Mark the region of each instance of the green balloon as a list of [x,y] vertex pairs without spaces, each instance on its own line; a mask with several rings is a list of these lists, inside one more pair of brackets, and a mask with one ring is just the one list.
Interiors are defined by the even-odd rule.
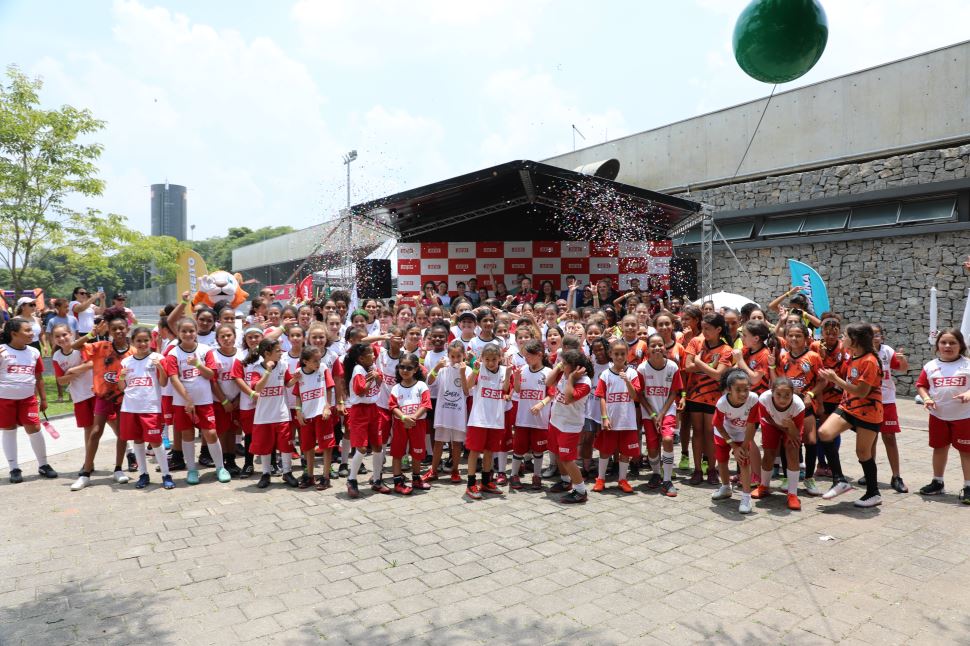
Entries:
[[820,58],[826,45],[828,34],[827,18],[823,8],[817,0],[753,0],[740,14],[733,32],[733,47],[736,60],[743,71],[757,80],[768,83],[783,83],[799,78],[810,70]]

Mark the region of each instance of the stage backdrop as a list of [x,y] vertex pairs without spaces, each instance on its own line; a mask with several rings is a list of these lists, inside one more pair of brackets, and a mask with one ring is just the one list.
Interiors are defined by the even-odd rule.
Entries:
[[398,244],[398,292],[404,294],[419,293],[424,282],[447,280],[450,292],[457,292],[456,283],[474,277],[490,291],[495,290],[489,277],[490,271],[510,289],[517,288],[516,275],[523,274],[531,278],[535,290],[543,280],[551,280],[558,290],[566,289],[565,277],[572,274],[584,285],[606,277],[618,290],[627,289],[631,278],[638,278],[642,289],[647,289],[648,277],[653,277],[654,289],[669,289],[672,240],[652,242],[525,241],[517,242],[465,242],[431,243],[407,242]]

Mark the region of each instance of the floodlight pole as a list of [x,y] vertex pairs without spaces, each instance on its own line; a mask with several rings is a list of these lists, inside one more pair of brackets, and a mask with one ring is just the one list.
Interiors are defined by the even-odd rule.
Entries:
[[352,150],[343,156],[343,161],[347,170],[347,228],[348,226],[346,255],[348,286],[349,287],[350,278],[353,274],[353,218],[350,211],[351,201],[350,164],[357,159],[357,150]]
[[705,297],[713,293],[713,250],[714,232],[713,209],[705,205],[702,210],[701,233],[700,247],[701,255],[701,265],[700,269],[701,285],[701,292],[700,297]]

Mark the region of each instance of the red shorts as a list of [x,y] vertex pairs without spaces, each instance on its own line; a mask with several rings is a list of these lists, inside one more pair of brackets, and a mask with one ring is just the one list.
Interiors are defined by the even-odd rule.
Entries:
[[378,424],[382,443],[387,442],[391,435],[391,431],[392,417],[389,409],[382,408],[378,406],[377,411]]
[[74,403],[74,414],[77,426],[80,428],[85,428],[94,425],[94,409],[95,397],[89,397],[89,398],[79,402]]
[[351,446],[355,448],[380,447],[384,442],[384,438],[381,433],[379,407],[375,404],[354,404],[349,411],[347,418],[347,424]]
[[234,431],[239,428],[239,423],[238,408],[228,413],[225,409],[221,404],[213,404],[213,410],[215,417],[215,428],[220,434],[227,432]]
[[321,414],[316,417],[306,420],[306,424],[299,428],[299,432],[300,446],[302,451],[307,452],[314,450],[332,449],[336,446],[334,430],[334,417],[330,416],[325,420]]
[[893,434],[901,432],[898,419],[898,412],[895,403],[888,403],[883,405],[883,421],[880,427],[880,432]]
[[173,405],[173,419],[174,429],[177,431],[189,430],[197,428],[201,430],[214,430],[216,427],[216,421],[214,409],[212,404],[200,404],[195,407],[194,416],[187,415],[183,406]]
[[252,441],[248,452],[254,455],[268,455],[275,449],[282,453],[293,452],[290,421],[277,423],[253,424]]
[[577,459],[578,455],[578,449],[580,436],[580,432],[570,433],[562,431],[550,424],[548,436],[548,447],[550,451],[556,455],[559,461],[573,461]]
[[466,434],[465,446],[469,451],[484,452],[498,452],[503,451],[505,431],[504,428],[495,429],[472,426],[468,426]]
[[677,418],[675,415],[666,415],[661,420],[659,432],[657,428],[656,419],[644,418],[643,423],[643,427],[649,454],[656,455],[660,448],[662,438],[673,438],[676,432]]
[[39,423],[39,410],[36,396],[33,395],[28,398],[17,400],[0,398],[0,429],[15,429],[19,426],[37,426]]
[[173,424],[173,396],[169,395],[162,395],[161,400],[161,408],[164,422],[167,426]]
[[767,450],[777,450],[785,440],[787,436],[785,432],[774,425],[766,423],[762,421],[760,426],[762,435],[761,446]]
[[718,432],[714,432],[715,456],[717,462],[727,463],[732,455],[732,445],[722,438]]
[[605,431],[601,429],[596,435],[594,439],[593,445],[599,452],[601,458],[608,457],[618,451],[623,455],[633,458],[640,456],[640,446],[638,434],[636,430],[613,431]]
[[252,435],[255,411],[254,409],[245,410],[240,408],[238,411],[238,418],[239,424],[245,435]]
[[103,398],[95,395],[94,410],[95,416],[102,416],[109,420],[115,420],[120,412],[121,402],[121,398],[116,399]]
[[536,455],[542,454],[546,450],[548,443],[548,429],[533,428],[521,426],[515,428],[513,443],[513,454],[522,456],[526,453],[531,452]]
[[513,401],[511,409],[505,412],[505,434],[503,440],[503,445],[501,451],[506,452],[514,452],[514,437],[515,419],[517,414],[518,402]]
[[401,424],[395,424],[391,438],[390,453],[393,458],[402,458],[407,452],[417,466],[426,454],[425,439],[427,423],[426,419],[416,420],[415,426],[411,428],[406,428]]
[[942,448],[951,445],[959,451],[964,452],[970,452],[970,419],[965,419],[949,421],[940,419],[930,414],[929,421],[929,446],[933,448]]
[[163,425],[162,413],[138,413],[120,412],[120,439],[124,441],[146,442],[152,444],[158,444],[162,441],[161,436]]

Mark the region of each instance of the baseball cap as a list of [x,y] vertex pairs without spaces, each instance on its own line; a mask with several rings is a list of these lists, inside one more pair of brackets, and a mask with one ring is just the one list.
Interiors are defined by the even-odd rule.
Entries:
[[476,315],[469,311],[466,311],[458,316],[457,321],[460,322],[464,320],[471,320],[477,323],[478,319],[477,319]]
[[36,302],[36,298],[32,297],[26,297],[26,296],[18,299],[17,304],[18,307],[27,303],[34,303]]

